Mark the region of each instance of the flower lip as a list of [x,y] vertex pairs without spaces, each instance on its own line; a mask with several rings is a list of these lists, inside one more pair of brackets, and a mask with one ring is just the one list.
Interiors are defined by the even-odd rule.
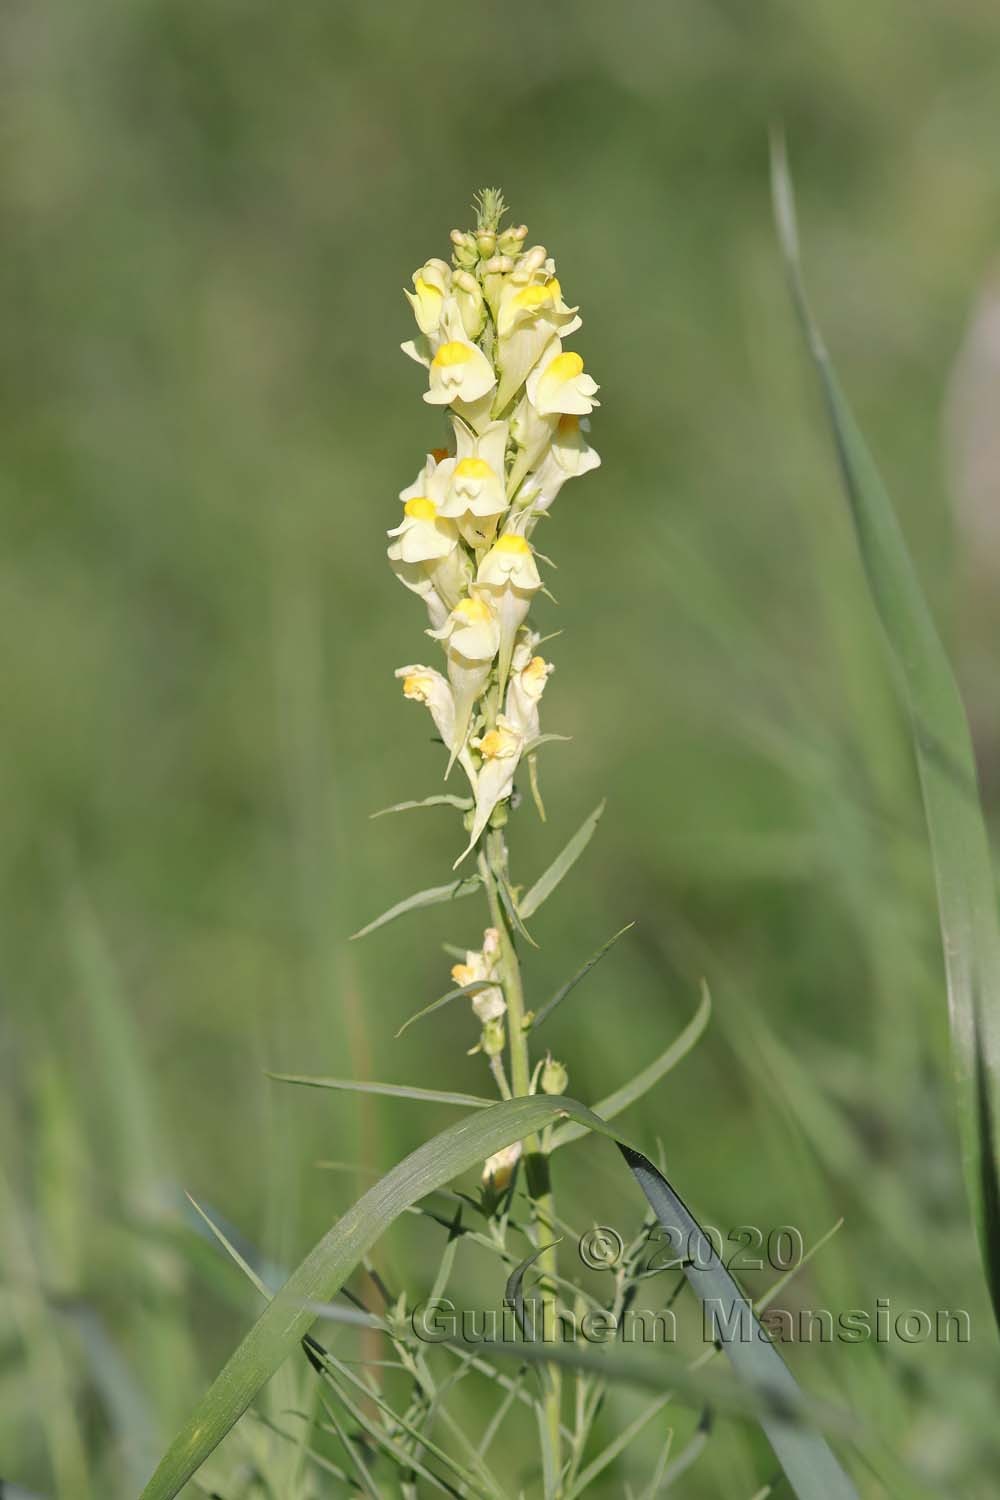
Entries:
[[405,502],[404,512],[407,517],[423,521],[433,521],[437,516],[437,507],[432,499],[426,496],[414,496]]
[[440,368],[444,368],[466,364],[472,359],[475,352],[474,346],[454,340],[441,345],[432,359],[432,365]]
[[421,701],[425,701],[434,680],[426,673],[412,673],[404,678],[402,688],[405,698]]
[[518,533],[507,533],[499,538],[495,544],[494,551],[519,556],[530,556],[532,550],[526,539]]
[[584,363],[582,358],[576,351],[565,351],[555,356],[551,361],[546,372],[551,378],[560,381],[572,379],[581,374],[584,369]]
[[520,309],[536,309],[556,300],[561,294],[561,288],[558,280],[554,277],[545,284],[530,284],[517,293],[513,299],[514,305]]
[[461,600],[455,608],[454,613],[466,621],[475,622],[484,622],[492,619],[492,612],[485,600],[478,596],[472,595]]
[[456,465],[454,472],[455,477],[483,480],[494,478],[494,471],[487,461],[479,457],[463,457]]

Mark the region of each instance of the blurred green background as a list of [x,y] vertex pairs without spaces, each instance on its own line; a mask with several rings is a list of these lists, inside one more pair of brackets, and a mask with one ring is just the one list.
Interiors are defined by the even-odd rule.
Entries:
[[[936,914],[913,764],[775,251],[767,178],[767,127],[782,119],[790,141],[813,298],[968,689],[992,816],[1000,799],[995,662],[1000,471],[987,460],[1000,386],[987,286],[999,240],[1000,17],[990,0],[605,3],[235,5],[218,0],[10,0],[1,23],[0,620],[4,674],[0,770],[0,1475],[44,1495],[130,1497],[251,1316],[254,1299],[190,1225],[185,1188],[278,1266],[290,1266],[357,1193],[365,1175],[317,1170],[324,1158],[384,1169],[454,1116],[435,1108],[281,1088],[267,1067],[487,1091],[472,1020],[446,1010],[394,1042],[399,1022],[448,986],[443,942],[476,942],[478,903],[407,919],[350,948],[348,934],[398,897],[444,879],[458,845],[448,811],[368,823],[369,810],[437,790],[441,757],[391,674],[427,652],[421,611],[386,569],[384,533],[439,426],[397,344],[412,331],[401,288],[493,181],[552,254],[585,326],[574,341],[603,388],[592,434],[604,467],[562,495],[543,543],[560,568],[542,626],[560,630],[544,726],[574,738],[543,752],[547,827],[526,806],[511,827],[515,874],[530,880],[604,794],[609,807],[589,854],[538,919],[526,976],[536,1004],[624,921],[639,925],[552,1020],[550,1041],[586,1102],[628,1077],[687,1022],[705,974],[717,1007],[708,1038],[626,1121],[633,1138],[662,1146],[676,1183],[714,1224],[800,1225],[808,1247],[843,1213],[846,1227],[788,1293],[806,1305],[968,1308],[969,1346],[837,1345],[789,1351],[809,1388],[852,1406],[941,1494],[994,1495],[996,1350],[959,1179]],[[606,1147],[582,1143],[556,1158],[562,1211],[629,1229],[639,1209]],[[776,1466],[749,1431],[722,1423],[678,1493],[749,1500]],[[417,1297],[431,1282],[441,1243],[420,1224],[397,1231],[379,1254],[385,1276]],[[661,1428],[592,1490],[616,1498],[648,1475]],[[506,1450],[511,1488],[533,1483],[531,1425]],[[635,1401],[622,1391],[609,1402],[606,1437]],[[323,1494],[290,1477],[279,1496]]]

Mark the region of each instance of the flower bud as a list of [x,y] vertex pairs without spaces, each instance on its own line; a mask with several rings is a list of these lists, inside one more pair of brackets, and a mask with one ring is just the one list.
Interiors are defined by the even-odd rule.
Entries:
[[502,1019],[498,1017],[488,1021],[483,1028],[481,1043],[484,1054],[488,1057],[493,1057],[502,1054],[506,1045],[505,1029]]
[[451,271],[447,264],[435,257],[427,262],[412,275],[413,292],[406,291],[405,295],[410,303],[420,332],[425,335],[435,335],[438,331],[445,302],[450,288]]
[[493,231],[484,231],[477,232],[476,239],[476,245],[481,258],[487,259],[494,254],[496,247],[496,235]]
[[495,275],[504,275],[513,271],[514,263],[509,255],[496,254],[482,265],[481,271],[484,276]]
[[548,1095],[560,1095],[564,1093],[568,1085],[568,1073],[565,1065],[555,1060],[550,1055],[546,1058],[541,1077],[541,1087],[543,1092]]
[[483,1169],[483,1184],[499,1192],[504,1190],[509,1184],[515,1167],[522,1154],[522,1142],[516,1142],[499,1151],[487,1159]]
[[453,280],[453,289],[466,335],[471,339],[476,339],[482,331],[486,320],[486,310],[482,290],[478,281],[469,271],[461,269],[455,272]]
[[543,267],[547,259],[547,252],[544,246],[536,245],[520,257],[515,268],[518,275],[530,276]]
[[515,227],[511,227],[505,230],[498,236],[497,247],[500,252],[505,255],[514,256],[520,253],[528,232],[527,225],[522,225]]
[[467,233],[456,229],[451,231],[450,237],[454,247],[453,258],[456,265],[469,269],[473,268],[478,264],[479,254],[474,237]]

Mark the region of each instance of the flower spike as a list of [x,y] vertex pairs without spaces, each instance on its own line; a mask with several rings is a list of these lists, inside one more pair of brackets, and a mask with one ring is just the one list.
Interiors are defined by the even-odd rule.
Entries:
[[[430,618],[427,634],[442,646],[443,670],[419,665],[398,669],[406,697],[426,704],[448,752],[446,777],[460,760],[475,794],[463,859],[503,819],[523,757],[540,741],[539,705],[552,666],[534,651],[539,637],[527,625],[531,607],[542,586],[531,532],[567,482],[596,468],[601,461],[584,434],[599,391],[578,353],[564,345],[581,326],[579,311],[565,296],[553,259],[543,245],[527,246],[526,226],[503,227],[504,200],[497,189],[485,189],[478,197],[476,227],[451,232],[451,262],[431,257],[414,272],[405,294],[416,324],[416,336],[401,347],[426,371],[425,401],[447,417],[449,445],[431,450],[415,480],[401,492],[403,517],[388,529],[390,566],[405,587],[422,598]],[[485,1025],[500,1026],[500,1015],[483,1015]]]

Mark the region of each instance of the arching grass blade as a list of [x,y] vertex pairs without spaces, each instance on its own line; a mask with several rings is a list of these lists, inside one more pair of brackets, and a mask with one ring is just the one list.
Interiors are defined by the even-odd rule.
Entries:
[[782,142],[776,140],[772,149],[772,179],[777,225],[798,317],[819,378],[866,576],[909,712],[933,861],[947,977],[953,1063],[965,1172],[985,1274],[996,1315],[1000,1322],[1000,931],[988,837],[981,807],[972,741],[959,690],[908,551],[894,508],[844,395],[806,297],[801,271],[792,185]]

